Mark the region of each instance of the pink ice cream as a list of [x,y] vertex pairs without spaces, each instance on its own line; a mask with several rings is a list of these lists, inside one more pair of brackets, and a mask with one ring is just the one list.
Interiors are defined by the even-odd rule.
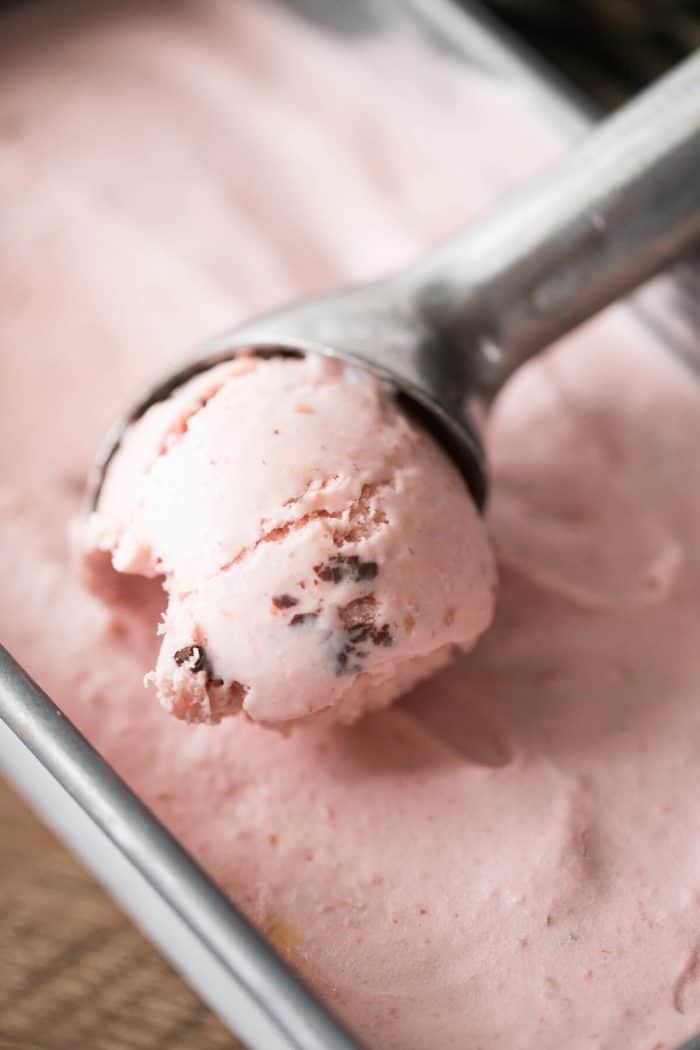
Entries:
[[[140,679],[157,661],[156,621],[163,597],[159,582],[113,573],[139,600],[108,606],[86,593],[70,567],[65,532],[79,509],[84,478],[102,431],[124,403],[206,334],[303,293],[388,271],[458,225],[558,148],[521,89],[508,91],[476,72],[468,75],[447,55],[432,60],[411,37],[335,40],[263,0],[166,3],[90,6],[65,24],[30,11],[5,32],[0,49],[0,636],[31,673],[292,964],[371,1047],[380,1050],[618,1050],[669,1050],[700,1027],[700,661],[700,385],[623,307],[613,310],[514,377],[491,415],[487,436],[493,482],[487,521],[499,562],[499,595],[493,624],[472,649],[404,698],[348,727],[317,718],[285,737],[243,718],[226,718],[216,730],[178,723],[144,692]],[[71,1016],[52,1018],[55,1039],[75,1045]]]
[[164,578],[169,601],[161,629],[163,640],[153,679],[162,705],[186,721],[216,722],[241,710],[257,721],[279,725],[324,711],[345,723],[382,706],[449,661],[452,645],[470,646],[491,620],[495,586],[493,560],[484,527],[461,476],[429,436],[399,411],[390,389],[369,374],[311,354],[302,360],[243,356],[196,377],[130,427],[108,471],[98,510],[87,523],[88,562],[93,588],[113,594],[115,581],[103,577],[111,570],[95,552],[108,551],[116,571]]

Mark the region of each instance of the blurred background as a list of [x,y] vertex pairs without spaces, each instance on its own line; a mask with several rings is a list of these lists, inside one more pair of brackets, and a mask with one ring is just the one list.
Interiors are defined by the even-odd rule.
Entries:
[[[172,1050],[217,1050],[234,1045],[230,1035],[109,901],[91,879],[0,781],[0,960],[3,964],[0,992],[0,1050],[49,1050],[87,1046],[94,1050],[134,1050],[163,1047]],[[700,0],[486,0],[486,6],[602,109],[610,109],[700,45]],[[10,4],[0,0],[0,13]]]
[[580,90],[606,109],[613,107],[700,45],[700,0],[486,0],[486,6],[565,74]]

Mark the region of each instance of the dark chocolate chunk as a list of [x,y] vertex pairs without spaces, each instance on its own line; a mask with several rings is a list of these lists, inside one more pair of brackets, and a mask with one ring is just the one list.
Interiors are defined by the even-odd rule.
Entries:
[[315,571],[320,579],[325,582],[331,582],[335,584],[340,583],[344,577],[344,569],[339,565],[332,565],[328,564],[315,567]]
[[290,621],[290,626],[293,627],[301,626],[315,621],[318,617],[318,612],[309,612],[307,613],[298,613],[293,616]]
[[387,622],[379,626],[375,626],[376,601],[372,595],[367,595],[351,602],[339,609],[339,617],[344,628],[346,641],[335,656],[335,675],[341,676],[361,673],[370,654],[367,649],[357,647],[363,642],[368,640],[375,646],[391,647],[394,641],[391,626]]
[[189,645],[180,649],[174,653],[174,659],[177,665],[181,666],[187,663],[191,663],[190,669],[193,673],[198,672],[207,668],[207,658],[205,649],[201,646],[197,645]]
[[347,672],[346,671],[349,651],[347,647],[338,653],[336,659],[336,675],[340,676]]
[[389,624],[385,623],[379,628],[375,628],[372,632],[372,641],[375,646],[379,646],[390,647],[393,643],[393,636],[391,632]]
[[365,623],[353,628],[349,631],[349,638],[352,643],[357,643],[362,641],[368,637],[373,631],[373,627],[371,623]]
[[314,566],[314,571],[320,580],[337,584],[347,579],[353,582],[361,582],[374,579],[378,573],[378,564],[373,561],[363,561],[356,555],[349,556],[335,555],[327,562]]
[[336,654],[335,661],[335,673],[337,677],[358,674],[363,670],[364,662],[369,654],[362,650],[358,651],[353,644],[347,644]]
[[298,599],[297,599],[290,595],[285,593],[278,596],[274,596],[272,599],[272,604],[278,609],[286,609],[294,607],[298,604]]
[[378,575],[378,567],[377,563],[372,561],[373,562],[360,562],[357,571],[356,580],[361,581],[372,580]]
[[210,678],[210,684],[214,687],[223,687],[224,683],[223,679],[219,677]]
[[370,630],[374,626],[376,610],[376,599],[371,594],[354,599],[345,605],[338,608],[338,615],[343,626],[347,631],[351,631],[369,626]]

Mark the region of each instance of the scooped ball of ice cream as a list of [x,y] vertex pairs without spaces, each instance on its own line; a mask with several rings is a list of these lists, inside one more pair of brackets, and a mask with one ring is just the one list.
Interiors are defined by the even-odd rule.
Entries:
[[469,647],[491,621],[496,573],[485,529],[461,475],[432,438],[400,409],[387,386],[370,374],[315,355],[293,358],[248,355],[237,357],[194,378],[130,426],[108,470],[97,509],[86,524],[87,552],[108,551],[113,571],[162,578],[168,599],[157,666],[148,676],[163,706],[182,720],[213,723],[241,711],[261,723],[281,725],[327,712],[340,721],[352,722],[364,712],[384,706],[448,661],[454,645]]

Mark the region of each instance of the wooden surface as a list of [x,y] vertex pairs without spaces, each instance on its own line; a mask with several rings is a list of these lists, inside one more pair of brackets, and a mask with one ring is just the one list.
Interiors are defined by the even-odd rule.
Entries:
[[98,887],[93,880],[0,780],[0,1050],[228,1050],[243,1049]]

